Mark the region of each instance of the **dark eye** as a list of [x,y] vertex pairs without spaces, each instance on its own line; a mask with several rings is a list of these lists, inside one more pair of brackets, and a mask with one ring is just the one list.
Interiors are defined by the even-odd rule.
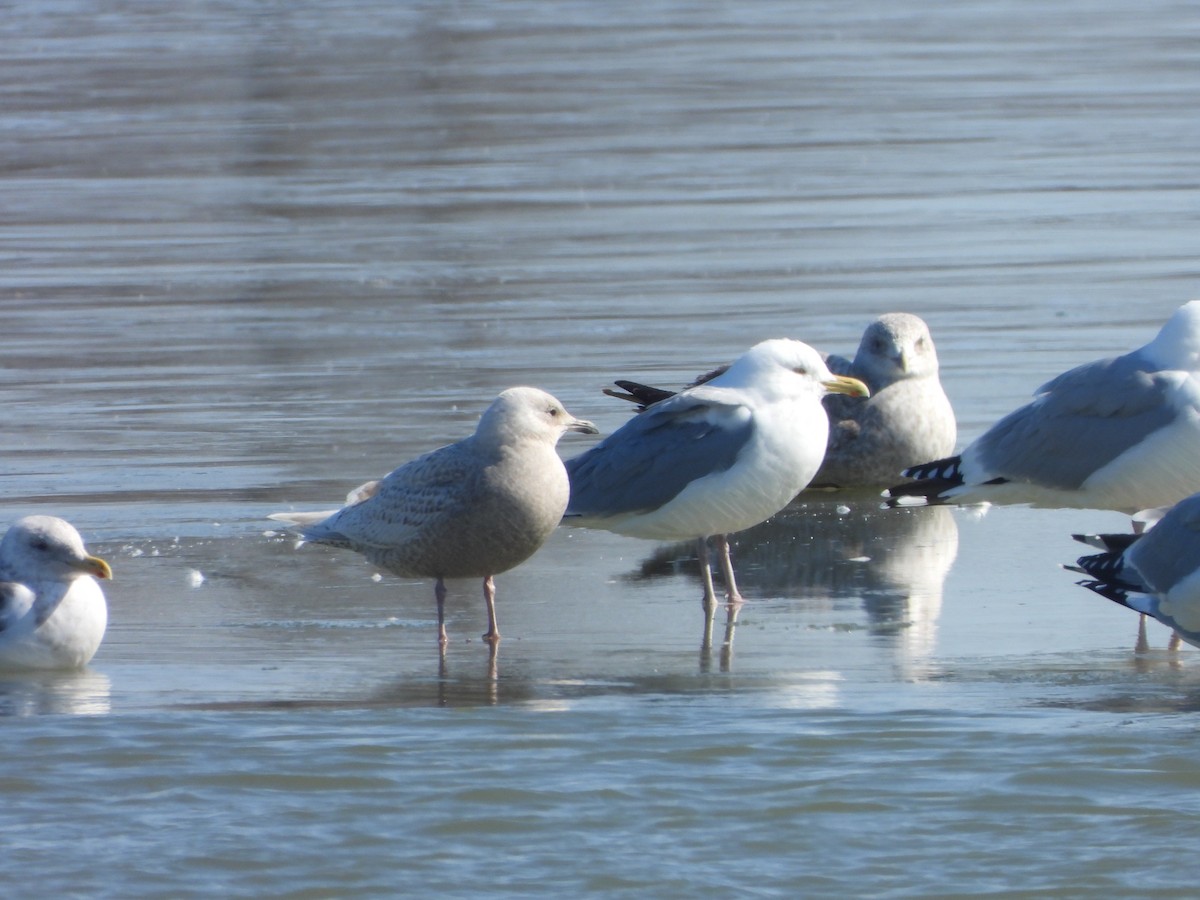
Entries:
[[549,416],[556,417],[559,415],[559,410],[553,407],[548,409]]
[[807,368],[803,366],[799,366],[792,369],[795,373],[802,376],[807,376],[808,372]]
[[47,550],[49,545],[45,539],[38,538],[33,540],[32,545],[31,543],[32,548],[38,551],[43,551]]

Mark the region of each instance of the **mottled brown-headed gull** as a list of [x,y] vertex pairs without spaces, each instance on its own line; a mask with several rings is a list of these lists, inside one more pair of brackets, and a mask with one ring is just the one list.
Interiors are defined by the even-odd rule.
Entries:
[[[920,317],[906,313],[888,313],[877,318],[865,330],[853,360],[831,354],[824,359],[832,373],[850,376],[866,384],[872,395],[866,400],[831,394],[823,399],[830,421],[826,453],[811,485],[849,487],[890,485],[907,466],[952,453],[957,437],[954,411],[939,379],[939,362],[929,327]],[[644,407],[672,396],[673,392],[625,380],[615,382],[623,391],[607,390],[611,396],[637,402]],[[723,367],[700,377],[694,384],[703,383],[724,371]]]
[[1083,542],[1104,547],[1104,552],[1079,558],[1073,570],[1085,573],[1091,578],[1078,583],[1113,601],[1162,622],[1188,643],[1200,646],[1200,494],[1193,494],[1170,509],[1149,529],[1141,533],[1110,535],[1075,535]]
[[552,395],[532,387],[516,387],[503,391],[483,414],[473,435],[409,461],[378,481],[365,484],[351,493],[346,506],[333,512],[273,514],[270,518],[299,526],[304,541],[353,549],[381,568],[404,577],[436,578],[439,643],[444,647],[447,641],[444,620],[445,579],[482,578],[489,627],[484,638],[495,646],[501,636],[496,622],[494,576],[522,563],[540,548],[561,520],[569,495],[568,477],[554,446],[565,431],[597,433],[592,423],[572,417]]
[[20,519],[10,527],[0,542],[0,668],[69,669],[82,667],[94,656],[102,641],[107,625],[106,599],[96,579],[109,579],[113,576],[108,562],[88,554],[77,530],[63,519],[36,514]]
[[1041,507],[1100,508],[1128,512],[1173,504],[1200,489],[1200,306],[1200,301],[1192,301],[1175,312],[1151,342],[1128,354],[1087,364],[1066,372],[1039,388],[1033,401],[1004,417],[958,455],[912,467],[902,474],[914,480],[883,492],[891,504],[935,502],[1028,504]]
[[828,391],[866,397],[870,392],[860,380],[832,374],[818,353],[800,341],[777,339],[758,343],[716,377],[652,405],[593,448],[566,462],[571,481],[571,498],[565,522],[655,540],[697,539],[705,590],[704,604],[710,620],[717,604],[708,562],[707,537],[717,536],[728,602],[740,602],[729,556],[727,535],[760,523],[784,508],[811,481],[824,456],[829,424],[820,400]]

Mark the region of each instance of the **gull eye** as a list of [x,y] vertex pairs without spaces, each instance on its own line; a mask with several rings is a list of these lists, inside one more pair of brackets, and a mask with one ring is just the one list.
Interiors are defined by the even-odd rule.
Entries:
[[799,375],[804,376],[808,375],[808,369],[804,366],[798,366],[793,368],[794,372]]
[[556,417],[559,415],[559,411],[556,407],[548,408],[548,412],[551,417]]
[[47,541],[43,538],[36,538],[31,543],[32,548],[38,551],[46,551],[49,546]]

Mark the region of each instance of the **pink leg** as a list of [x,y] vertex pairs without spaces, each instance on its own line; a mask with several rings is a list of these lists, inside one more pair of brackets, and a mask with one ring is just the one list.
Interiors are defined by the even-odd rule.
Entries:
[[1149,649],[1146,624],[1146,616],[1142,613],[1139,617],[1139,623],[1135,649],[1135,653],[1146,653]]
[[438,635],[439,644],[444,650],[448,643],[448,639],[444,622],[444,606],[446,595],[446,590],[443,579],[439,577],[436,582],[435,589],[435,595],[437,603]]
[[745,600],[740,594],[737,587],[731,557],[728,536],[719,534],[716,539],[720,557],[719,561],[723,578],[725,582],[727,602],[732,605],[742,604]]
[[488,619],[488,631],[483,635],[483,639],[490,642],[494,645],[499,642],[500,638],[495,609],[495,589],[493,577],[489,576],[483,580],[483,590]]

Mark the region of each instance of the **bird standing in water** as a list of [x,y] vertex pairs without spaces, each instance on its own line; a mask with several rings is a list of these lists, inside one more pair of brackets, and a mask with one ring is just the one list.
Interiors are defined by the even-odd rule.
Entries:
[[708,560],[707,538],[716,536],[728,603],[741,603],[729,552],[728,535],[764,521],[785,507],[813,478],[824,456],[829,424],[820,398],[830,392],[866,397],[870,392],[860,380],[831,373],[817,352],[800,341],[777,339],[758,343],[716,377],[652,405],[593,448],[567,462],[572,494],[564,522],[658,541],[696,539],[704,584],[707,641],[717,602]]
[[518,386],[502,392],[483,414],[473,435],[409,461],[378,481],[365,483],[350,494],[346,507],[330,512],[272,514],[270,518],[298,526],[304,541],[353,549],[381,568],[404,577],[435,578],[439,645],[447,646],[444,612],[445,579],[482,578],[489,627],[483,638],[495,646],[500,638],[495,609],[494,576],[523,562],[539,549],[558,524],[567,504],[570,484],[555,445],[565,431],[596,433],[595,425],[570,415],[558,400],[540,389]]

